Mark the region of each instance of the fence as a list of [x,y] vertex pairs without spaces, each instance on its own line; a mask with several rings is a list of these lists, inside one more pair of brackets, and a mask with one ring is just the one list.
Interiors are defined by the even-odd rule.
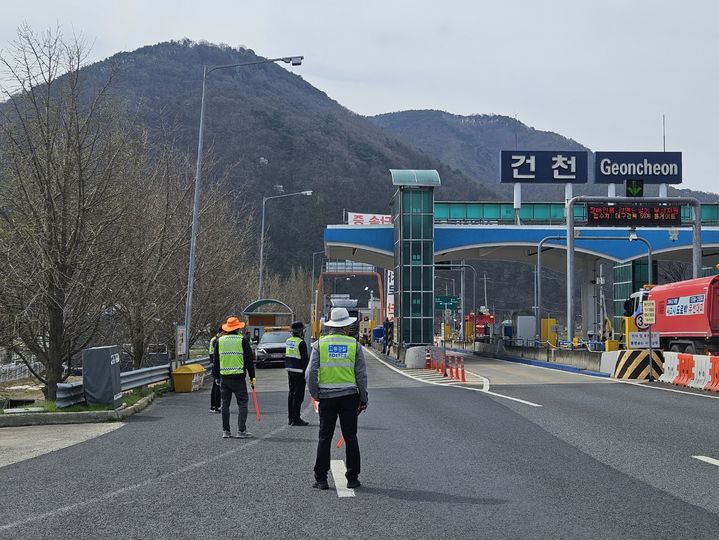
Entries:
[[[125,391],[152,384],[168,381],[170,378],[170,364],[123,372],[120,375],[121,391]],[[60,408],[64,408],[76,404],[81,403],[85,401],[84,392],[82,382],[75,383],[64,383],[58,384],[56,399],[56,405]],[[209,357],[204,357],[191,360],[187,363],[196,363],[201,365],[206,369],[211,369]]]
[[[19,379],[28,378],[33,376],[27,365],[23,363],[12,363],[14,364],[0,365],[0,382],[14,381]],[[44,368],[40,362],[31,362],[32,369],[36,372],[41,372]]]

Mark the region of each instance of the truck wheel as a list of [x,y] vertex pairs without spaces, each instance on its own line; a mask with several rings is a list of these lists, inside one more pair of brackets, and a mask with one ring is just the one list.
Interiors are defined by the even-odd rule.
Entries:
[[695,354],[695,349],[694,345],[687,345],[684,352],[687,354]]

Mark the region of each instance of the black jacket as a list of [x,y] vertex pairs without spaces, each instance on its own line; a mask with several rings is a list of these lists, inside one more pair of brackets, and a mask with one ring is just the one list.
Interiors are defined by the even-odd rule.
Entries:
[[[245,374],[249,374],[250,378],[255,378],[255,367],[254,354],[249,339],[245,336],[242,341],[245,372],[239,375],[227,375],[223,378],[234,379],[245,379]],[[219,351],[219,337],[214,344],[212,359],[213,363],[213,378],[217,379],[221,378],[220,372]]]

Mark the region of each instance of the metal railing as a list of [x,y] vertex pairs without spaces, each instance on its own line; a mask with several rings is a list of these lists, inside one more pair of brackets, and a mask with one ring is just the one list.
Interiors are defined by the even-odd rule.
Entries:
[[[163,365],[124,372],[120,373],[121,391],[125,391],[152,384],[168,381],[171,375],[170,368],[170,364]],[[85,402],[84,390],[82,382],[75,383],[62,383],[58,384],[56,399],[56,404],[58,408],[64,408],[76,404]],[[201,365],[207,370],[211,370],[211,364],[208,356],[203,358],[192,359],[185,363],[190,364],[195,363]]]

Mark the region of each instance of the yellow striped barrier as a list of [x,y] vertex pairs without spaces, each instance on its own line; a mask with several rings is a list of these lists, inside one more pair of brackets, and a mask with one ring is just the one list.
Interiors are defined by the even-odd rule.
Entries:
[[[649,350],[625,350],[620,352],[617,361],[613,377],[620,379],[648,379],[650,371],[648,362],[649,354]],[[655,380],[663,374],[663,358],[662,351],[652,350],[652,375]]]

